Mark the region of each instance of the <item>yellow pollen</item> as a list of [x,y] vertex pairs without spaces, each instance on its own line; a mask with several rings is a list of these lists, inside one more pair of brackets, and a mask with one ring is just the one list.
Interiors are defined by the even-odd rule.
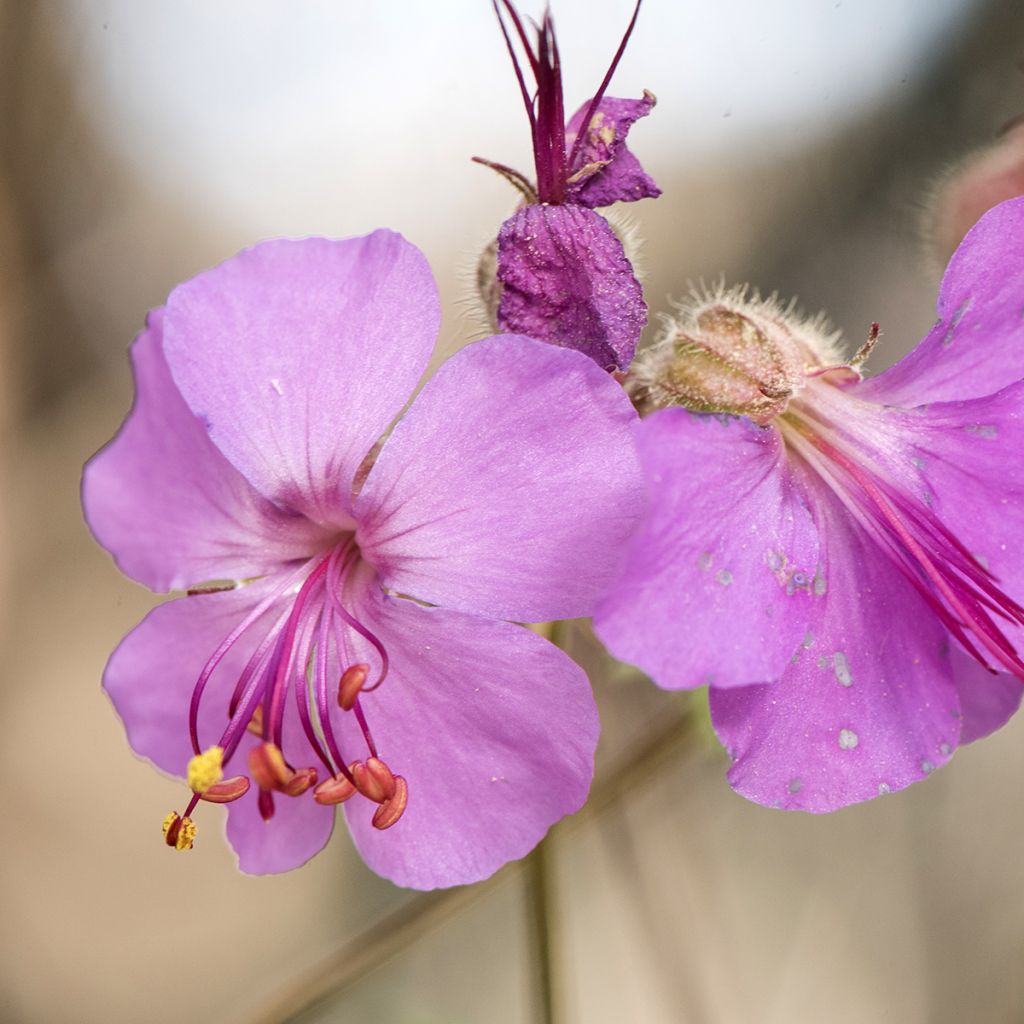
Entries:
[[201,794],[223,779],[223,749],[219,746],[212,746],[200,754],[195,756],[189,761],[187,771],[187,780],[190,787],[195,793]]
[[177,813],[172,811],[165,818],[162,824],[162,831],[166,843],[178,850],[187,850],[192,848],[197,829],[193,821],[189,817],[181,818]]

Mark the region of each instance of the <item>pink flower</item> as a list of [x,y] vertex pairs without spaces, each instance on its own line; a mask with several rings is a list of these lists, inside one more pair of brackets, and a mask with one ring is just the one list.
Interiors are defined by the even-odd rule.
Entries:
[[535,634],[509,622],[586,615],[619,568],[621,548],[639,516],[642,487],[630,436],[634,415],[622,391],[585,357],[516,335],[489,339],[465,348],[433,376],[372,459],[368,457],[408,400],[427,365],[440,318],[435,286],[422,255],[398,235],[381,230],[362,239],[265,242],[176,288],[133,346],[136,402],[118,436],[85,467],[82,497],[89,526],[127,574],[155,589],[191,589],[154,609],[113,653],[103,679],[136,751],[166,771],[188,777],[194,792],[186,810],[167,816],[166,841],[181,848],[191,845],[198,800],[228,803],[227,833],[245,872],[276,872],[300,865],[327,843],[341,801],[355,842],[370,867],[400,884],[424,888],[472,882],[532,848],[553,821],[581,806],[589,786],[598,721],[584,674],[564,654]]
[[666,689],[710,685],[712,722],[733,759],[728,779],[741,794],[764,805],[823,812],[905,787],[946,762],[958,744],[986,735],[1006,722],[1021,700],[1024,569],[1024,199],[994,208],[968,235],[948,266],[938,300],[939,321],[904,360],[872,380],[860,380],[859,368],[878,332],[851,362],[843,362],[819,322],[798,320],[775,304],[731,293],[709,296],[673,325],[643,372],[656,403],[681,405],[656,412],[637,427],[638,444],[652,496],[652,511],[632,545],[626,572],[595,615],[595,628],[615,655],[639,665]]

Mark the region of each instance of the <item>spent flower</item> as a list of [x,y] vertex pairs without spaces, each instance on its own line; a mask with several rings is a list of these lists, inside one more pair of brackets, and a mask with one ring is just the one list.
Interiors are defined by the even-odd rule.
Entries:
[[[583,351],[606,370],[627,369],[648,316],[642,290],[621,241],[609,223],[593,208],[660,195],[660,190],[625,144],[630,127],[654,108],[655,97],[646,90],[640,99],[615,98],[604,94],[635,26],[640,0],[599,90],[566,123],[559,52],[550,10],[545,10],[533,46],[520,16],[510,0],[493,0],[531,126],[536,182],[508,166],[474,157],[509,180],[522,193],[524,204],[501,226],[496,243],[494,281],[486,253],[480,287],[500,330],[525,333],[554,344]],[[521,46],[536,85],[532,96],[517,55],[513,33]],[[501,15],[504,7],[512,31]]]
[[133,345],[136,401],[118,436],[85,467],[82,499],[91,530],[128,575],[155,589],[189,592],[157,607],[120,643],[103,678],[136,752],[189,783],[190,800],[163,821],[166,844],[183,850],[193,846],[200,803],[227,803],[227,834],[247,872],[287,871],[315,854],[331,835],[337,804],[343,803],[355,844],[373,869],[403,885],[428,888],[475,881],[529,850],[556,819],[580,807],[589,786],[599,723],[585,676],[565,654],[517,623],[588,614],[617,571],[623,545],[639,517],[642,483],[630,434],[635,415],[621,389],[584,356],[514,334],[481,341],[462,350],[436,373],[380,445],[426,368],[440,320],[435,285],[422,254],[398,235],[381,230],[363,238],[265,242],[177,287]]
[[939,321],[909,356],[875,378],[862,379],[860,369],[878,337],[876,324],[854,359],[844,361],[828,325],[739,290],[698,297],[673,321],[637,374],[658,410],[637,426],[637,440],[652,500],[649,516],[633,541],[625,574],[599,607],[594,627],[614,654],[641,667],[666,689],[709,685],[713,725],[732,758],[729,781],[745,797],[767,805],[821,813],[902,788],[925,777],[949,759],[958,744],[986,735],[1002,725],[1020,704],[1024,662],[1024,209],[1024,198],[995,207],[966,237],[946,270],[938,300]]

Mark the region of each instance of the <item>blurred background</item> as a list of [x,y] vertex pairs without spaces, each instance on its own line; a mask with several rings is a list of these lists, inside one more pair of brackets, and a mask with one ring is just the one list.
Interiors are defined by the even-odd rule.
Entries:
[[[0,1020],[7,1022],[430,1022],[600,1024],[604,1022],[1005,1021],[1024,1019],[1024,722],[1016,721],[910,791],[821,818],[771,812],[735,797],[725,782],[726,759],[708,735],[700,696],[669,695],[604,658],[582,625],[572,631],[570,651],[592,672],[605,725],[593,798],[583,813],[555,827],[539,854],[474,888],[428,895],[400,891],[369,873],[339,828],[328,850],[289,876],[242,877],[209,821],[191,855],[173,855],[160,843],[159,823],[181,788],[134,759],[98,682],[108,653],[156,599],[121,576],[81,523],[77,490],[81,463],[112,436],[132,401],[126,347],[173,285],[264,236],[351,235],[390,225],[427,252],[446,305],[438,358],[477,335],[469,288],[476,258],[516,203],[506,183],[468,160],[474,153],[532,171],[525,117],[487,0],[291,0],[0,0],[0,707],[4,837],[0,858]],[[630,140],[665,195],[628,211],[644,244],[647,298],[655,314],[699,278],[747,281],[827,310],[855,346],[875,319],[883,326],[875,369],[906,352],[931,324],[941,261],[924,245],[921,222],[934,181],[1024,109],[1024,15],[1017,0],[724,0],[647,0],[611,93],[656,92],[660,104]],[[630,17],[630,0],[557,0],[555,10],[571,109],[595,89]]]

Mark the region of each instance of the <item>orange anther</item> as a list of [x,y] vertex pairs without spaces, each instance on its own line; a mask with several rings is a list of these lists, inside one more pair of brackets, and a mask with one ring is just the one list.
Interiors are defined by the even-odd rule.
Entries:
[[379,830],[387,829],[396,823],[402,816],[406,808],[408,800],[408,786],[403,776],[394,776],[395,790],[394,795],[380,806],[375,813],[372,820],[373,826]]
[[181,816],[176,812],[170,812],[164,819],[162,828],[165,842],[169,847],[179,850],[192,849],[196,831],[196,827],[190,818]]
[[289,796],[298,796],[317,784],[317,771],[314,767],[297,769],[293,774],[291,778],[282,788],[282,792]]
[[338,703],[341,708],[347,711],[352,709],[368,677],[370,666],[364,663],[357,663],[346,668],[341,677],[339,684]]
[[249,732],[258,736],[262,736],[263,730],[263,711],[262,704],[258,704],[255,709],[246,727]]
[[209,787],[202,793],[201,799],[208,802],[219,803],[229,803],[242,797],[250,789],[250,780],[244,776],[238,776],[224,780]]
[[296,773],[287,765],[279,748],[273,743],[265,742],[251,749],[249,756],[249,765],[251,774],[259,787],[264,790],[284,790]]
[[350,769],[353,775],[357,789],[369,799],[382,804],[392,798],[395,792],[395,776],[384,762],[376,757],[371,757],[365,762],[354,761]]
[[323,805],[335,805],[344,802],[353,796],[357,791],[353,785],[344,775],[339,773],[316,786],[313,793],[314,800]]

